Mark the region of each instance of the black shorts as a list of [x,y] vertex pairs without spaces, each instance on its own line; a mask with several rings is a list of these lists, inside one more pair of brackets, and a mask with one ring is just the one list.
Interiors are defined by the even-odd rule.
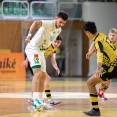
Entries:
[[101,71],[102,73],[101,79],[105,81],[115,78],[117,78],[117,66],[113,67],[113,70],[110,72],[108,72],[110,68],[111,67],[109,67],[102,65]]

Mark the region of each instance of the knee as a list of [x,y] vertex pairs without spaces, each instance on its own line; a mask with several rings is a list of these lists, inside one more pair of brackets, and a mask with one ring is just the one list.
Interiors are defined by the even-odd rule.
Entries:
[[87,83],[88,88],[89,87],[94,85],[93,84],[92,80],[88,80]]

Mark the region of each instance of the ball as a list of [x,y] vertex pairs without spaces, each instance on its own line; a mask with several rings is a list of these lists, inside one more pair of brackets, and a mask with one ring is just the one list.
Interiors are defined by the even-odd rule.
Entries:
[[33,104],[32,105],[32,106],[34,110],[39,112],[43,111],[44,107],[44,105],[43,101],[39,100],[34,100]]

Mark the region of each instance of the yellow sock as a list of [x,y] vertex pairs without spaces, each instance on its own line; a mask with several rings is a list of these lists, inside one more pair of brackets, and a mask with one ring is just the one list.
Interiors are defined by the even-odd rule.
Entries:
[[108,88],[108,86],[104,85],[106,84],[101,83],[100,89],[105,92]]
[[98,95],[96,94],[90,94],[90,100],[92,104],[93,108],[95,111],[99,111],[98,99]]
[[44,89],[47,97],[49,99],[51,99],[51,94],[50,87],[48,87]]

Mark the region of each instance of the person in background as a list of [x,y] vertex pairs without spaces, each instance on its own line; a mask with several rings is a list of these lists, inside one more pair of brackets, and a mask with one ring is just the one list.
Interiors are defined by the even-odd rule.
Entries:
[[58,49],[57,47],[56,54],[56,60],[58,67],[60,70],[60,74],[58,76],[55,71],[54,69],[54,76],[57,77],[62,77],[63,76],[61,72],[62,72],[62,63],[63,61],[62,54],[60,46]]

